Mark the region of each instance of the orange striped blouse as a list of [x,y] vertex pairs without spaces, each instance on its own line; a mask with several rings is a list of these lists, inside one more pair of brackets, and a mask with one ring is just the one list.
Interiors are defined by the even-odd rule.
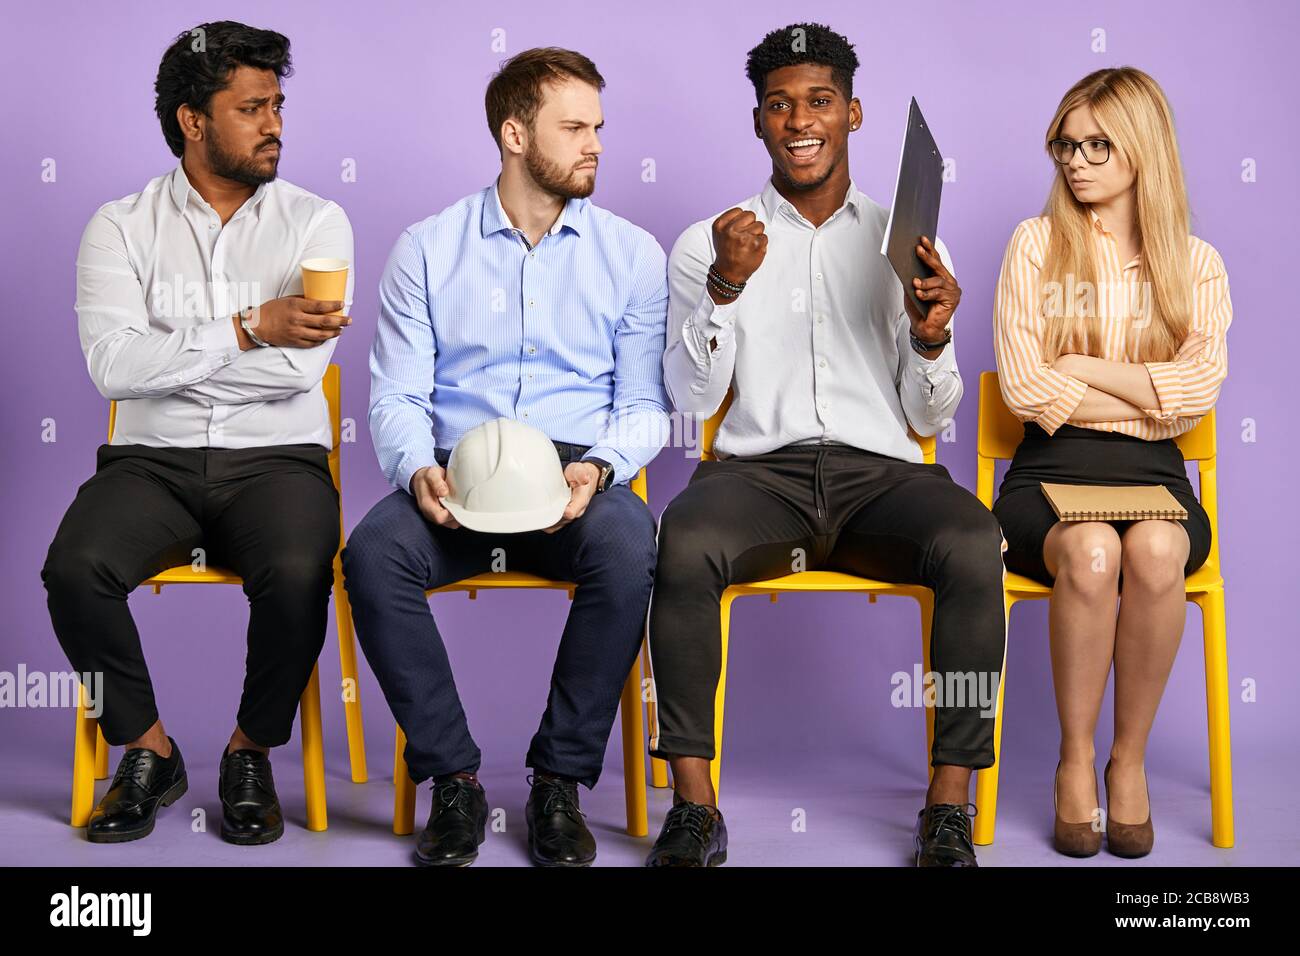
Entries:
[[[1049,218],[1043,216],[1022,221],[1016,228],[1006,250],[995,295],[995,352],[1002,395],[1009,409],[1022,421],[1035,421],[1050,434],[1068,421],[1088,388],[1083,381],[1055,370],[1042,359],[1042,344],[1046,327],[1038,278],[1051,231]],[[1076,426],[1124,433],[1152,441],[1172,437],[1190,430],[1213,407],[1227,372],[1226,334],[1232,314],[1226,270],[1218,251],[1197,236],[1189,236],[1193,282],[1193,317],[1189,328],[1207,335],[1206,346],[1189,361],[1146,362],[1160,408],[1143,409],[1148,418],[1127,421],[1069,422]],[[1138,307],[1140,254],[1121,267],[1117,241],[1091,209],[1097,273],[1096,303],[1101,341],[1100,358],[1112,361],[1136,361],[1136,335],[1130,343],[1128,333]],[[1061,292],[1063,306],[1072,296],[1068,284]]]

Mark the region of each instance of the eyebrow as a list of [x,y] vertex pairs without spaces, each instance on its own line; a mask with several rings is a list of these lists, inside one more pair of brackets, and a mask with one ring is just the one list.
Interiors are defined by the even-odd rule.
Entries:
[[[247,105],[260,105],[268,102],[270,98],[264,97],[248,97],[241,103]],[[282,104],[285,100],[285,95],[279,92],[274,98],[274,102]]]
[[[562,119],[560,124],[573,124],[583,126],[592,125],[588,121],[574,118]],[[605,125],[605,121],[602,118],[601,122],[594,124],[597,129]]]
[[[816,86],[809,88],[808,93],[827,93],[838,94],[838,89],[828,86]],[[771,90],[765,95],[765,99],[775,96],[788,96],[789,94],[783,89]]]

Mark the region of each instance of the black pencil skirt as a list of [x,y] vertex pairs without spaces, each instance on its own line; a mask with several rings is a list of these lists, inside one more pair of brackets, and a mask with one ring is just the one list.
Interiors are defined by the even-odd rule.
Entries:
[[[1188,479],[1181,451],[1173,439],[1151,441],[1128,435],[1064,424],[1051,436],[1035,422],[1025,422],[1025,435],[999,488],[993,508],[1008,545],[1003,559],[1007,569],[1051,586],[1053,579],[1044,562],[1043,543],[1058,518],[1040,487],[1040,482],[1114,486],[1163,484],[1188,512],[1184,527],[1190,539],[1190,550],[1184,572],[1188,576],[1206,562],[1211,546],[1211,524]],[[1133,520],[1108,522],[1122,534]]]

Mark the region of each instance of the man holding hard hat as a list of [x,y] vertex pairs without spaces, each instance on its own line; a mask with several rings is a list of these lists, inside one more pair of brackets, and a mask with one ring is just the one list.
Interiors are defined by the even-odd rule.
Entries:
[[592,862],[597,848],[578,805],[577,783],[595,787],[624,682],[640,648],[655,566],[655,520],[628,484],[665,444],[669,422],[661,371],[667,306],[666,256],[650,233],[590,203],[599,153],[601,77],[585,55],[551,48],[526,51],[506,62],[487,87],[488,124],[503,156],[498,181],[402,232],[381,279],[379,324],[371,355],[370,427],[382,469],[397,490],[375,506],[352,533],[342,558],[360,644],[408,741],[404,757],[413,780],[433,779],[432,810],[415,852],[423,865],[466,865],[476,858],[489,811],[477,774],[480,762],[425,591],[494,569],[529,572],[578,584],[558,650],[548,703],[525,760],[534,771],[527,810],[530,856],[538,865],[581,866]]

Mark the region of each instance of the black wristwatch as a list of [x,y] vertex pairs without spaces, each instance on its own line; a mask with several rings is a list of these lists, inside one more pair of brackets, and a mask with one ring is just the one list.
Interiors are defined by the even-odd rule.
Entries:
[[614,469],[612,465],[602,459],[594,457],[588,457],[581,460],[590,463],[596,466],[601,470],[596,485],[596,493],[604,492],[613,485]]
[[917,337],[915,333],[909,330],[910,342],[913,349],[919,354],[945,346],[951,342],[952,338],[951,326],[945,329],[945,339],[934,343],[927,343]]

